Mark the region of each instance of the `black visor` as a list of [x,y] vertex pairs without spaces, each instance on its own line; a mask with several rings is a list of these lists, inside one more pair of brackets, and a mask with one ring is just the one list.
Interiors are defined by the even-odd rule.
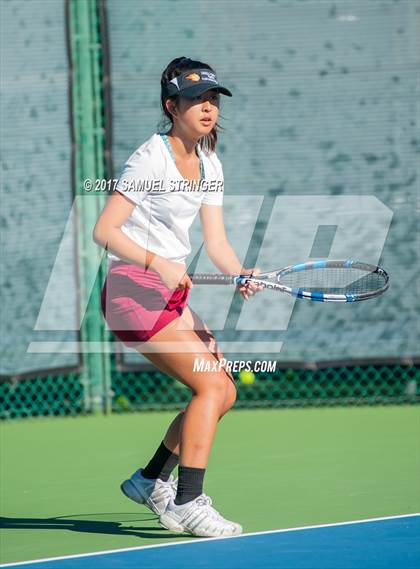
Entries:
[[191,99],[200,95],[210,90],[214,90],[223,94],[231,97],[232,93],[226,88],[220,85],[214,72],[207,69],[196,69],[185,72],[166,83],[164,87],[164,97],[179,96],[185,97]]

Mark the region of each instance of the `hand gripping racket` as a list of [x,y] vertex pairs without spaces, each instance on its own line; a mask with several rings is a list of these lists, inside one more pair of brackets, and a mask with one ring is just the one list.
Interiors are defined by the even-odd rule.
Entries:
[[194,284],[227,284],[240,285],[250,283],[254,283],[268,289],[286,293],[293,296],[314,301],[329,302],[352,302],[370,299],[383,294],[388,288],[390,284],[389,276],[383,268],[366,263],[349,260],[338,261],[330,260],[317,260],[289,266],[285,268],[260,274],[258,276],[248,275],[198,274],[189,275]]

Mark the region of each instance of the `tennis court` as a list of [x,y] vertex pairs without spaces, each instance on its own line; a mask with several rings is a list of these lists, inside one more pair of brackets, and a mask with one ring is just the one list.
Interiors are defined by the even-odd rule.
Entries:
[[[217,503],[223,503],[228,514],[243,522],[245,536],[204,542],[184,535],[172,534],[160,527],[156,517],[143,507],[130,502],[120,492],[119,483],[153,448],[149,441],[158,440],[169,419],[169,413],[130,414],[103,418],[54,419],[53,429],[49,419],[6,424],[2,428],[3,468],[2,500],[3,506],[2,559],[4,563],[134,548],[132,552],[71,559],[45,563],[45,567],[118,567],[183,565],[185,555],[194,556],[194,565],[201,567],[255,567],[263,563],[270,567],[415,567],[418,560],[418,518],[404,517],[419,511],[418,461],[419,411],[417,407],[379,407],[277,410],[240,410],[227,415],[222,421],[211,459],[206,488]],[[347,522],[401,516],[393,519],[357,524]],[[290,532],[277,530],[328,525],[334,525]],[[167,545],[185,541],[188,545],[172,548]]]
[[[2,195],[1,302],[0,335],[0,565],[53,568],[416,569],[420,566],[420,320],[418,286],[420,272],[418,218],[420,61],[420,0],[0,0]],[[159,140],[162,160],[155,164],[177,170],[182,182],[223,183],[224,226],[236,263],[224,239],[211,255],[203,232],[203,221],[196,215],[183,244],[189,239],[185,276],[197,279],[187,304],[210,327],[237,383],[237,401],[220,422],[204,480],[204,490],[218,511],[244,528],[240,536],[197,538],[188,533],[172,533],[159,524],[158,515],[125,497],[119,485],[139,467],[146,467],[172,419],[190,403],[192,390],[152,364],[145,355],[127,347],[102,315],[102,291],[112,265],[112,248],[92,238],[103,210],[131,156],[145,140]],[[194,105],[210,115],[187,137],[196,174],[180,175],[186,157],[164,119],[161,96],[174,103],[185,97],[194,111]],[[265,288],[246,303],[242,268],[261,268]],[[198,150],[217,106],[217,157]],[[203,62],[211,68],[183,69],[163,77],[175,59]],[[162,192],[162,211],[179,222],[186,211],[170,206],[172,197]],[[153,234],[164,250],[175,233],[163,222]],[[206,89],[193,106],[188,98],[189,80]],[[185,353],[169,342],[159,353]],[[147,216],[130,212],[138,230]],[[152,295],[168,284],[155,277]],[[205,470],[196,464],[181,464],[191,470]],[[135,267],[141,283],[142,262]]]

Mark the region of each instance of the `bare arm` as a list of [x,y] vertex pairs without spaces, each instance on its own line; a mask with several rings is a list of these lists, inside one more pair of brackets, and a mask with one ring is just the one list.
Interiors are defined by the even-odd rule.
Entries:
[[[256,276],[261,272],[259,268],[244,268],[238,259],[234,251],[227,238],[224,224],[223,211],[223,207],[205,204],[200,207],[200,215],[205,245],[208,256],[217,268],[224,274],[248,274],[252,272]],[[258,286],[253,284],[249,285],[239,285],[238,290],[247,301],[252,294],[260,290]]]
[[183,264],[173,262],[150,251],[143,248],[123,233],[121,227],[133,211],[135,204],[118,192],[113,192],[106,204],[93,230],[93,240],[99,245],[115,254],[120,258],[143,267],[150,268],[160,274],[162,280],[170,289],[181,288],[192,288],[192,283]]
[[93,240],[102,247],[116,254],[119,258],[138,265],[142,267],[149,267],[153,261],[158,262],[157,256],[146,250],[137,244],[122,232],[121,227],[133,211],[135,204],[118,192],[113,192],[106,204],[95,226],[93,233]]

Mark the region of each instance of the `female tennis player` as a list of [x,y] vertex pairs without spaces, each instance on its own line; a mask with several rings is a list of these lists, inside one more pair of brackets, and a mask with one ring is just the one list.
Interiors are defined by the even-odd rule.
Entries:
[[[207,537],[234,535],[243,532],[240,524],[224,519],[212,506],[212,501],[203,491],[203,480],[218,421],[233,405],[236,399],[236,387],[232,375],[225,370],[206,372],[192,371],[195,357],[216,363],[223,356],[210,329],[188,305],[188,297],[192,284],[184,261],[191,250],[188,235],[191,224],[199,211],[206,251],[214,264],[223,274],[260,274],[259,268],[243,268],[226,236],[223,217],[223,171],[215,150],[219,130],[217,124],[220,94],[231,96],[231,92],[220,84],[213,69],[207,64],[182,57],[172,61],[163,72],[161,79],[161,104],[164,115],[169,119],[168,132],[154,134],[131,155],[116,186],[96,224],[93,236],[95,241],[106,249],[112,262],[102,291],[102,309],[109,327],[124,344],[144,354],[158,369],[180,381],[192,391],[191,401],[171,423],[157,451],[145,467],[138,470],[120,486],[126,496],[147,507],[160,516],[160,524],[169,530]],[[259,289],[254,285],[237,287],[246,301]],[[170,473],[178,463],[178,481]]]

